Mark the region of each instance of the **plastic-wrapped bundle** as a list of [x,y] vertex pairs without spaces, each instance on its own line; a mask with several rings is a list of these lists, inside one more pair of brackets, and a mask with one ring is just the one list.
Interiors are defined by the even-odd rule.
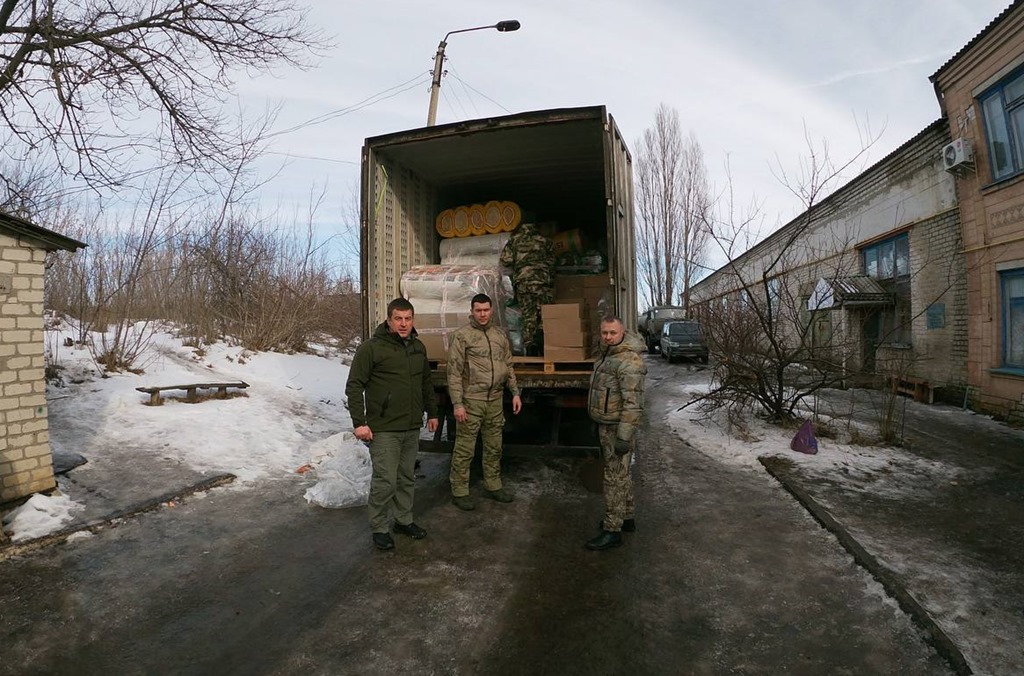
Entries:
[[440,249],[441,265],[483,265],[495,267],[499,265],[500,254],[512,234],[503,232],[502,233],[452,239],[445,239],[440,242]]
[[[410,268],[401,278],[401,294],[413,303],[416,313],[442,314],[447,313],[469,313],[472,296],[483,292],[492,298],[494,308],[503,308],[507,300],[512,297],[511,280],[496,267],[449,265],[423,265]],[[495,323],[504,322],[500,312],[494,313]]]

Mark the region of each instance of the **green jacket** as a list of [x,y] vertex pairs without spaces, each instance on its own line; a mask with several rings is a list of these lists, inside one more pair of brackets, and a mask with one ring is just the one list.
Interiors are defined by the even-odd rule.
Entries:
[[421,428],[423,412],[427,413],[428,418],[438,418],[437,404],[432,385],[425,347],[417,338],[414,328],[408,341],[403,341],[397,334],[390,332],[385,321],[375,331],[373,336],[359,347],[352,362],[346,386],[347,404],[354,428],[367,425],[375,432],[407,431]]
[[634,334],[627,331],[619,344],[614,346],[603,346],[597,359],[591,379],[588,408],[591,419],[601,424],[617,424],[617,438],[628,441],[632,439],[643,413],[646,368],[642,355],[645,346],[642,340]]
[[501,398],[506,384],[514,397],[520,394],[512,364],[512,355],[508,339],[503,329],[490,323],[484,328],[471,316],[470,323],[457,330],[452,336],[447,356],[447,376],[449,395],[454,407],[461,406],[466,399],[490,401]]

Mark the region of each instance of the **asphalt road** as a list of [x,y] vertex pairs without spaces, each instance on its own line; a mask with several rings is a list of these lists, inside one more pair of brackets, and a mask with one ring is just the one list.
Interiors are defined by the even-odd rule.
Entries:
[[689,376],[687,365],[670,365],[650,357],[648,421],[635,468],[638,529],[620,549],[591,553],[581,545],[595,533],[603,510],[600,495],[588,491],[580,477],[596,469],[592,461],[511,459],[506,462],[506,484],[518,499],[509,505],[483,500],[475,512],[461,512],[448,503],[447,456],[424,456],[417,494],[417,521],[431,533],[421,542],[398,536],[396,551],[373,551],[363,509],[325,510],[305,505],[302,478],[268,481],[256,488],[216,490],[170,508],[129,519],[116,528],[0,564],[0,674],[626,674],[947,674],[949,669],[877,583],[765,473],[722,465],[690,449],[663,421],[674,403],[668,384]]

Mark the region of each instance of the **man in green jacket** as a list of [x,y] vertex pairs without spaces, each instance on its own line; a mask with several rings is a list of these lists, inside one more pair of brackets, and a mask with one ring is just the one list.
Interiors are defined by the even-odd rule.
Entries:
[[413,521],[414,477],[415,463],[423,417],[426,411],[428,431],[435,432],[438,424],[437,404],[432,385],[425,347],[416,337],[413,305],[405,298],[396,298],[387,305],[388,317],[358,349],[352,362],[346,386],[347,404],[357,438],[368,443],[372,466],[372,474],[368,504],[373,544],[380,550],[394,549],[394,542],[389,532],[389,522],[393,519],[394,531],[420,540],[428,533]]
[[646,367],[642,355],[645,345],[639,337],[626,331],[621,320],[616,317],[606,317],[601,321],[600,329],[602,346],[592,374],[588,405],[590,417],[597,423],[604,464],[603,489],[607,512],[601,524],[601,534],[585,543],[587,548],[593,550],[604,550],[622,545],[621,531],[635,531],[633,488],[630,473],[631,460],[636,447],[636,432],[643,414]]
[[453,503],[462,510],[473,510],[475,506],[469,491],[470,467],[473,458],[478,432],[482,436],[485,495],[499,502],[510,502],[514,499],[502,486],[500,467],[502,451],[502,432],[504,424],[503,395],[506,384],[512,394],[512,411],[518,415],[522,405],[514,371],[508,338],[503,330],[492,323],[493,309],[491,298],[485,294],[478,294],[471,299],[470,323],[453,333],[447,356],[447,382],[456,422],[456,440],[451,460],[450,481]]

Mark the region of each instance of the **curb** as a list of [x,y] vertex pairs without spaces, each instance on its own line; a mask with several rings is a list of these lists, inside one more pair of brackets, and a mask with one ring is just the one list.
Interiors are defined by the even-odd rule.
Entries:
[[868,571],[883,587],[886,591],[925,633],[925,638],[950,665],[957,675],[966,676],[974,674],[963,654],[953,641],[931,617],[926,610],[907,590],[898,576],[869,552],[820,504],[806,490],[785,478],[785,471],[790,463],[784,459],[775,457],[758,457],[759,461],[773,478],[781,484],[811,515],[824,528],[835,536],[843,547],[852,555],[856,563]]
[[167,502],[175,501],[194,494],[231,483],[237,478],[234,474],[224,473],[208,478],[179,490],[164,494],[115,511],[104,517],[62,529],[53,533],[23,542],[0,545],[0,562],[13,557],[37,551],[46,547],[64,542],[73,534],[84,531],[88,531],[95,534],[129,517],[155,510]]

